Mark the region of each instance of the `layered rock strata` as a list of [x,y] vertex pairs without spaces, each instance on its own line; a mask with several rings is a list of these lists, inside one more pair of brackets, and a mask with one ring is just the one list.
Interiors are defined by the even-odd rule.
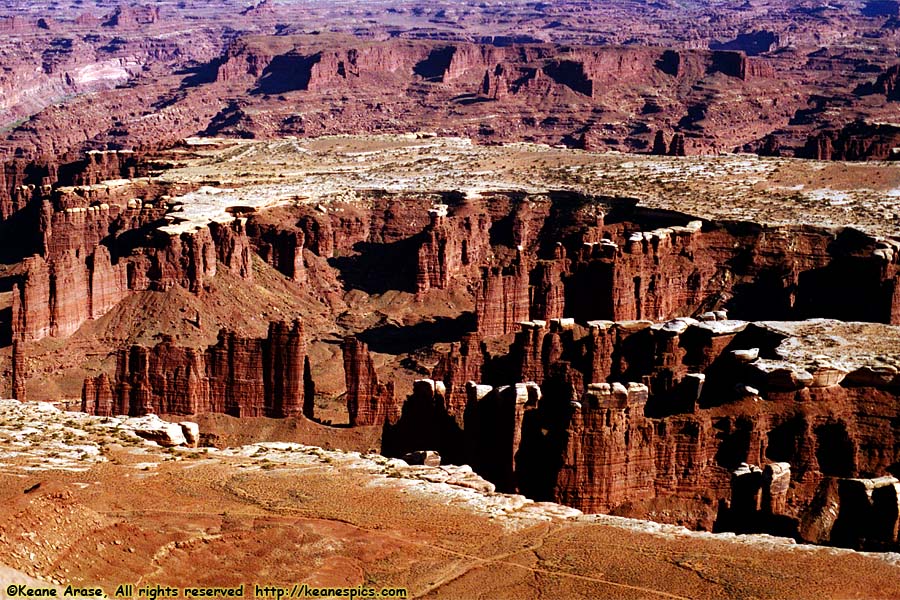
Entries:
[[[900,436],[893,421],[898,368],[896,357],[876,356],[849,348],[870,339],[886,343],[898,335],[893,327],[817,320],[794,323],[746,323],[711,314],[708,321],[681,319],[659,324],[638,321],[577,323],[564,319],[525,323],[507,355],[491,355],[470,341],[465,356],[456,345],[434,371],[445,380],[417,385],[397,424],[385,428],[384,449],[390,454],[417,450],[426,441],[448,461],[468,463],[502,489],[517,490],[535,499],[552,499],[590,512],[651,511],[651,507],[680,506],[678,522],[708,528],[742,521],[760,530],[816,541],[830,541],[801,526],[817,509],[817,498],[830,479],[880,476],[897,466],[893,440]],[[491,385],[467,384],[465,403],[449,402],[457,376],[469,364],[480,364],[468,372]],[[742,480],[731,474],[741,463],[766,464],[765,469],[748,469]],[[839,527],[834,542],[842,540]]]
[[380,425],[396,420],[399,410],[394,394],[393,382],[380,383],[367,345],[351,335],[343,340],[342,348],[346,387],[346,402],[350,426]]
[[81,405],[84,412],[97,415],[196,414],[215,412],[241,417],[265,416],[272,417],[287,417],[312,412],[308,397],[314,394],[302,323],[297,320],[290,322],[271,322],[267,338],[243,338],[223,329],[216,344],[203,349],[186,348],[175,345],[170,338],[151,348],[137,346],[117,352],[116,377],[112,381],[104,374],[85,380]]
[[424,295],[435,290],[467,294],[474,300],[477,331],[486,338],[514,334],[520,321],[574,318],[578,321],[644,319],[663,320],[679,316],[694,316],[724,308],[743,319],[820,317],[900,323],[898,272],[900,245],[850,229],[833,229],[804,226],[762,226],[747,222],[693,220],[683,214],[635,207],[634,201],[586,197],[566,192],[537,193],[503,192],[460,194],[391,194],[380,192],[367,197],[367,206],[337,201],[326,207],[301,206],[269,216],[264,212],[251,214],[245,226],[240,218],[230,226],[212,226],[212,244],[202,229],[166,246],[156,269],[164,275],[159,282],[137,277],[144,289],[157,289],[175,283],[198,291],[213,273],[212,255],[244,277],[252,277],[248,259],[253,251],[292,281],[317,285],[310,273],[323,273],[331,266],[344,287],[377,294],[392,289]]
[[14,340],[12,348],[12,372],[11,376],[12,384],[11,388],[13,398],[23,402],[26,400],[26,364],[23,345],[19,340]]
[[220,264],[244,279],[252,279],[251,255],[244,226],[237,221],[230,225],[216,225],[176,236],[156,235],[154,245],[136,248],[125,255],[115,258],[107,246],[98,243],[87,256],[76,250],[66,250],[54,258],[46,259],[39,254],[24,260],[24,275],[13,290],[13,338],[34,341],[47,337],[68,337],[86,321],[100,318],[133,291],[162,291],[177,285],[200,294],[215,274]]
[[251,248],[244,221],[239,218],[223,223],[215,222],[183,230],[166,231],[166,227],[184,220],[179,214],[185,208],[165,192],[184,191],[188,186],[161,184],[145,176],[156,166],[147,153],[126,151],[89,152],[82,159],[61,163],[25,163],[16,159],[5,164],[0,182],[0,230],[11,243],[3,249],[8,259],[24,261],[13,283],[13,339],[35,341],[47,337],[67,337],[86,321],[100,318],[132,291],[165,290],[177,285],[200,294],[221,263],[243,279],[252,279]]
[[754,465],[743,464],[732,475],[731,499],[722,503],[717,524],[718,529],[750,533],[763,532],[792,536],[812,542],[873,550],[891,550],[897,548],[900,523],[900,484],[896,477],[854,478],[826,477],[819,483],[813,500],[799,511],[789,505],[787,499],[791,492],[791,472],[789,463],[769,463],[762,470]]

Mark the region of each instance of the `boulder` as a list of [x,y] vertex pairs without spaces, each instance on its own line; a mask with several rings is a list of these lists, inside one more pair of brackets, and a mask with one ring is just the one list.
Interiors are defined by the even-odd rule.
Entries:
[[438,452],[430,450],[423,450],[405,454],[402,459],[410,465],[422,465],[432,467],[439,467],[441,464],[441,458]]
[[154,414],[150,414],[142,417],[129,418],[124,422],[124,426],[132,430],[134,433],[143,438],[157,443],[162,446],[168,447],[181,446],[185,445],[187,441],[181,425],[163,420]]
[[178,423],[182,430],[183,435],[185,439],[185,445],[192,447],[198,447],[199,443],[199,424],[192,422],[184,421]]

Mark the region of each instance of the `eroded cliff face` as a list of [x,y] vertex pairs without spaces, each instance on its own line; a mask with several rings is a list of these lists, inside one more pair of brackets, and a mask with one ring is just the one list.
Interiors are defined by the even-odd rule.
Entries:
[[395,420],[400,410],[394,395],[394,387],[392,382],[385,384],[379,382],[372,358],[369,353],[367,345],[354,337],[347,337],[342,344],[342,348],[346,387],[346,401],[350,426],[382,425]]
[[[197,294],[202,293],[207,281],[215,276],[219,263],[246,279],[252,279],[248,239],[241,223],[228,226],[214,226],[179,235],[153,235],[148,246],[137,247],[127,254],[113,258],[110,248],[99,242],[87,255],[83,251],[67,249],[54,258],[45,259],[41,254],[26,258],[21,282],[13,287],[13,338],[35,342],[45,337],[68,337],[86,321],[100,318],[132,292],[145,290],[162,291],[177,285]],[[112,250],[122,250],[112,242]]]
[[170,338],[151,348],[136,346],[118,352],[115,379],[102,374],[85,381],[82,400],[82,410],[91,414],[104,415],[125,414],[139,416],[152,413],[186,415],[214,412],[240,417],[262,416],[273,417],[289,417],[311,412],[306,396],[313,393],[309,362],[306,356],[306,341],[301,321],[272,322],[266,339],[237,337],[233,332],[222,330],[217,343],[204,349],[178,347]]
[[797,157],[821,160],[844,160],[848,161],[871,160],[896,160],[900,157],[895,150],[900,142],[900,129],[892,123],[854,121],[838,129],[827,129],[809,136],[804,146],[797,151]]
[[[417,381],[405,403],[393,392],[397,374],[374,366],[401,360],[374,353],[395,352],[372,329],[342,339],[344,382],[350,426],[382,426],[384,453],[400,456],[412,451],[437,450],[446,461],[469,464],[500,488],[593,511],[649,516],[701,528],[728,527],[733,473],[742,464],[788,463],[791,476],[769,486],[766,515],[778,515],[778,529],[806,539],[821,523],[805,526],[828,481],[882,476],[895,468],[895,364],[797,359],[788,340],[819,336],[801,329],[852,327],[804,320],[815,316],[865,322],[858,331],[900,321],[897,286],[898,244],[848,229],[695,219],[680,213],[642,208],[636,200],[583,196],[569,191],[363,192],[326,202],[290,201],[271,209],[229,205],[227,222],[194,225],[177,211],[177,201],[125,200],[137,184],[106,185],[40,192],[41,252],[27,260],[13,295],[14,339],[31,342],[49,336],[66,337],[137,290],[165,290],[178,286],[199,295],[224,270],[250,281],[254,254],[283,275],[286,283],[320,293],[319,309],[352,331],[355,318],[346,307],[400,297],[428,311],[438,304],[472,312],[474,326],[454,333],[448,353],[428,350],[414,368],[433,367],[430,379]],[[238,416],[313,416],[313,369],[299,324],[274,323],[264,340],[223,331],[217,344],[203,348],[178,346],[169,338],[153,348],[133,347],[118,352],[116,373],[89,377],[83,388],[84,409],[101,414],[222,412]],[[760,517],[758,529],[771,530],[772,519]],[[797,319],[797,325],[752,321]]]
[[231,47],[217,72],[220,81],[257,78],[259,87],[268,92],[359,86],[377,80],[394,83],[416,77],[447,84],[461,80],[466,83],[483,80],[484,94],[499,99],[504,96],[549,91],[558,85],[592,98],[595,89],[662,78],[694,78],[714,72],[742,80],[769,74],[762,59],[749,59],[743,53],[732,51],[667,50],[635,47],[561,47],[545,44],[499,46],[458,42],[451,43],[399,40],[378,44],[354,44],[352,40],[344,40],[348,47],[328,48],[313,38],[298,38],[242,40]]
[[0,222],[9,219],[32,202],[40,203],[44,200],[52,200],[57,212],[69,208],[87,207],[93,202],[98,205],[115,196],[117,192],[126,189],[121,186],[98,186],[102,182],[146,177],[150,170],[151,165],[145,152],[123,151],[92,151],[76,158],[63,156],[61,160],[30,160],[15,158],[4,161],[0,174]]
[[[712,6],[713,17],[693,5],[588,7],[571,5],[529,7],[527,20],[516,15],[517,7],[473,9],[464,15],[454,7],[422,6],[398,16],[393,8],[349,7],[353,17],[322,7],[296,15],[293,7],[265,5],[238,10],[245,25],[238,32],[226,17],[234,12],[198,5],[135,20],[127,11],[52,18],[38,6],[6,20],[2,50],[7,70],[0,78],[0,114],[13,129],[0,153],[36,156],[86,149],[173,141],[200,132],[258,137],[441,129],[488,141],[536,140],[554,144],[635,151],[649,151],[656,129],[675,130],[686,154],[712,153],[756,146],[770,135],[791,152],[822,127],[838,128],[860,116],[870,121],[890,121],[889,111],[852,93],[859,85],[896,61],[896,17],[866,17],[859,10],[831,11],[779,2],[734,10]],[[890,72],[875,81],[878,90],[890,90]],[[825,110],[808,111],[821,100],[830,104]],[[208,25],[200,30],[192,28],[199,18]],[[329,35],[300,34],[327,30]],[[852,41],[866,38],[866,48]]]
[[[503,489],[574,506],[584,511],[650,515],[694,527],[766,531],[813,541],[859,546],[877,538],[881,544],[896,544],[896,523],[885,512],[887,490],[875,493],[891,481],[878,479],[860,498],[833,502],[843,515],[838,523],[822,521],[822,496],[834,484],[852,489],[854,478],[877,478],[892,472],[898,461],[894,443],[900,434],[893,417],[898,403],[895,360],[865,351],[846,359],[858,344],[892,335],[889,327],[823,321],[749,323],[712,317],[707,321],[680,319],[655,325],[648,322],[593,322],[584,327],[566,319],[524,324],[508,354],[490,356],[483,347],[481,367],[470,371],[476,379],[466,384],[465,404],[450,403],[460,362],[473,363],[454,346],[434,374],[444,380],[417,383],[398,423],[385,428],[385,451],[391,454],[430,448],[453,460],[465,462]],[[764,465],[768,462],[788,465],[769,475],[768,488],[759,479],[755,504],[731,474],[744,463]],[[861,519],[878,532],[854,537],[847,533],[848,525]],[[867,498],[870,508],[857,510],[853,505]]]
[[[572,317],[579,321],[641,319],[663,320],[727,307],[733,315],[748,319],[825,317],[898,323],[897,244],[858,232],[801,226],[763,226],[744,222],[692,220],[684,214],[638,208],[626,199],[591,198],[568,192],[366,193],[363,203],[332,201],[328,206],[303,204],[283,209],[277,219],[247,207],[231,206],[233,220],[179,227],[178,201],[164,191],[185,193],[191,186],[154,183],[147,179],[105,180],[109,175],[134,174],[150,168],[129,153],[95,153],[66,175],[66,181],[102,182],[77,186],[45,185],[30,190],[26,205],[1,223],[8,232],[22,231],[22,253],[34,252],[14,279],[13,336],[25,340],[68,336],[89,320],[97,320],[133,291],[170,289],[176,285],[200,295],[221,267],[248,281],[252,279],[254,253],[297,284],[308,285],[333,307],[340,303],[340,290],[358,289],[372,295],[395,289],[425,297],[434,290],[472,299],[478,332],[488,338],[513,334],[521,321]],[[28,234],[28,223],[36,227],[37,235]],[[40,179],[50,181],[50,169]]]
[[[33,342],[46,337],[68,337],[87,321],[99,319],[133,291],[165,290],[177,285],[199,295],[222,264],[243,279],[252,279],[251,252],[244,221],[239,219],[227,224],[214,223],[181,233],[167,233],[159,228],[175,220],[166,191],[186,191],[183,186],[164,187],[140,176],[149,171],[152,159],[132,152],[92,152],[80,161],[25,170],[7,181],[11,186],[5,205],[0,195],[0,205],[8,207],[0,226],[11,241],[4,249],[7,259],[23,258],[21,273],[13,284],[12,338]],[[16,182],[40,176],[41,186]]]
[[586,198],[563,192],[532,194],[496,193],[477,195],[374,195],[367,210],[339,204],[324,212],[306,206],[291,211],[281,224],[253,215],[248,224],[250,241],[264,259],[294,281],[305,281],[309,261],[302,253],[308,251],[336,268],[344,286],[376,294],[392,288],[422,295],[432,290],[454,290],[473,295],[478,333],[487,338],[513,334],[521,321],[570,317],[582,322],[594,320],[663,320],[726,308],[735,316],[748,319],[821,317],[894,323],[900,322],[896,298],[898,257],[896,243],[846,229],[840,230],[807,226],[765,226],[739,221],[699,221],[678,213],[632,208],[622,199]]
[[[704,153],[749,142],[699,116],[710,110],[728,112],[737,123],[745,121],[747,112],[724,100],[736,88],[753,95],[778,84],[774,68],[765,57],[748,57],[740,51],[628,46],[588,46],[541,44],[481,44],[392,38],[374,43],[339,37],[326,40],[309,36],[257,37],[243,38],[232,44],[218,64],[216,85],[245,90],[244,97],[231,103],[210,121],[207,134],[272,135],[315,135],[339,132],[416,130],[442,128],[486,140],[536,139],[591,149],[617,147],[640,151],[649,150],[654,129],[677,123],[677,153]],[[298,115],[265,99],[276,94],[286,98],[296,95],[317,108]],[[789,118],[792,99],[772,108],[777,120]],[[342,106],[323,109],[324,99],[340,90]],[[633,115],[626,124],[608,125],[625,114]],[[324,117],[330,109],[342,112],[339,120]],[[656,89],[653,98],[637,90]],[[606,126],[595,128],[594,123],[605,119]]]

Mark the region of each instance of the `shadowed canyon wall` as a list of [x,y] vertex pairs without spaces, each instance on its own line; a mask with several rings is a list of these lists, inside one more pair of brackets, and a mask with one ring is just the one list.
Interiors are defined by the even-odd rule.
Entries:
[[[650,515],[694,527],[766,531],[822,543],[871,547],[896,544],[896,520],[882,514],[894,473],[899,465],[895,442],[900,436],[894,417],[898,400],[897,371],[861,365],[853,371],[821,357],[811,364],[794,364],[779,355],[778,345],[796,335],[842,334],[836,323],[818,320],[790,323],[754,324],[741,321],[680,319],[657,325],[641,321],[576,323],[564,319],[543,323],[524,323],[508,353],[491,356],[483,345],[480,359],[472,357],[473,343],[454,347],[434,372],[437,379],[419,382],[403,406],[401,419],[385,427],[384,452],[395,457],[414,450],[434,449],[451,462],[465,462],[502,489],[521,492],[531,498],[564,503],[588,512]],[[750,520],[745,492],[735,488],[733,471],[766,462],[785,463],[778,500],[758,501]],[[870,515],[828,490],[853,487],[855,479],[870,503],[885,495]],[[872,535],[850,535],[847,526],[861,519],[880,523]],[[841,521],[828,520],[819,500],[825,495],[844,513]],[[463,384],[460,369],[474,379]]]
[[[22,261],[21,275],[13,279],[12,338],[32,342],[47,337],[68,337],[86,321],[100,318],[132,291],[164,290],[176,285],[200,294],[221,264],[246,280],[252,277],[251,250],[242,219],[225,225],[215,223],[182,233],[169,234],[158,228],[176,221],[166,191],[181,193],[189,190],[178,185],[169,190],[140,175],[149,172],[153,162],[140,153],[124,152],[90,152],[83,161],[40,167],[33,163],[9,181],[6,205],[0,195],[0,206],[10,207],[0,225],[8,244],[4,244],[5,262]],[[41,186],[15,182],[40,176]]]
[[[384,425],[384,452],[400,456],[409,451],[433,449],[452,462],[466,462],[501,488],[590,510],[646,515],[669,510],[667,519],[698,527],[727,526],[732,497],[732,470],[780,461],[790,465],[790,493],[769,512],[782,517],[779,531],[799,532],[813,501],[830,480],[885,476],[895,468],[894,383],[861,368],[849,373],[829,365],[808,369],[779,363],[776,346],[789,335],[776,327],[746,321],[829,318],[898,324],[897,245],[853,230],[696,220],[679,213],[647,210],[624,198],[589,198],[568,192],[370,193],[365,204],[295,205],[173,235],[155,229],[174,215],[158,206],[117,193],[113,202],[96,204],[93,186],[78,191],[58,190],[40,200],[40,251],[27,259],[13,293],[13,339],[28,341],[71,335],[84,321],[98,318],[133,290],[162,290],[178,285],[199,295],[221,267],[250,279],[253,252],[293,282],[318,288],[326,271],[345,289],[375,294],[398,290],[420,300],[437,293],[467,294],[474,306],[475,328],[459,338],[404,403],[377,372],[366,341],[354,335],[341,344],[350,425]],[[242,338],[224,330],[214,346],[186,349],[166,340],[154,347],[119,350],[115,375],[99,375],[84,382],[84,410],[100,414],[224,412],[236,416],[312,416],[312,378],[301,325],[275,322],[266,339]]]

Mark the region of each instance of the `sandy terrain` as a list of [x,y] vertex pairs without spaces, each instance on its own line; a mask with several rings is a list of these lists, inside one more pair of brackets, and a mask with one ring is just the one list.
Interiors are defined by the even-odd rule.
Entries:
[[[462,469],[414,467],[379,457],[274,442],[228,450],[164,449],[136,438],[121,422],[55,411],[50,406],[1,402],[0,465],[0,563],[12,570],[4,583],[28,576],[63,585],[101,586],[111,595],[118,584],[189,586],[244,584],[407,587],[411,597],[484,598],[892,598],[900,596],[900,559],[893,555],[868,555],[849,551],[796,545],[769,537],[725,537],[614,517],[583,515],[572,509],[484,491],[486,482]],[[65,447],[78,445],[78,455],[65,454]]]

